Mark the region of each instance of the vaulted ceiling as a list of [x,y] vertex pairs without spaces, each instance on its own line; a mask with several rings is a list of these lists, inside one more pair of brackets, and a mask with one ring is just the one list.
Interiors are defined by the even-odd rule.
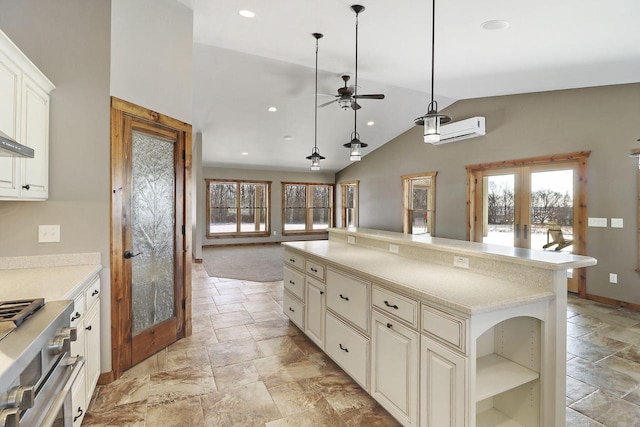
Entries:
[[[284,170],[309,170],[308,156],[314,144],[314,105],[315,31],[325,34],[319,42],[319,94],[335,94],[343,83],[340,76],[346,73],[353,76],[355,55],[355,15],[349,8],[355,2],[344,0],[275,0],[265,1],[179,0],[194,10],[194,130],[203,133],[203,165]],[[609,2],[578,0],[519,2],[504,0],[440,0],[436,5],[435,66],[435,96],[441,110],[457,100],[480,97],[635,82],[640,81],[640,2],[636,0],[616,0]],[[358,93],[385,93],[385,100],[361,100],[357,118],[357,128],[361,140],[369,144],[366,154],[412,127],[414,119],[424,114],[430,98],[431,36],[431,2],[422,0],[363,0],[358,3],[367,8],[359,16]],[[322,162],[323,171],[338,171],[349,164],[348,150],[341,145],[350,140],[354,127],[354,112],[342,109],[335,103],[318,109],[318,148],[327,159]],[[509,27],[496,30],[483,29],[483,23],[493,20],[507,21]],[[240,8],[255,11],[255,18],[245,18],[238,14]],[[325,103],[333,98],[321,95],[318,104]]]

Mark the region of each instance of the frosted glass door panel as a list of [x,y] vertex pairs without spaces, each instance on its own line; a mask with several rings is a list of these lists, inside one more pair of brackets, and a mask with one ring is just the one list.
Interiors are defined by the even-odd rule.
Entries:
[[174,316],[175,220],[175,184],[174,141],[139,132],[132,131],[132,253],[139,254],[132,259],[132,286],[133,334],[135,335]]

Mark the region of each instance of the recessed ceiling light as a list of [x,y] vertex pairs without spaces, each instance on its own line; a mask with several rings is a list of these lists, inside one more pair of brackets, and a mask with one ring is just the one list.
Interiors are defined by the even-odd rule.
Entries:
[[270,112],[276,112],[277,110],[277,108],[272,106],[273,107],[269,107],[268,110]]
[[242,152],[241,155],[246,156],[250,153],[247,152]]
[[242,17],[251,18],[255,17],[255,12],[248,10],[241,10],[238,12]]
[[293,139],[293,137],[289,135],[285,135],[283,138],[284,140],[289,141]]
[[481,27],[486,30],[498,30],[505,29],[509,27],[509,22],[504,20],[491,20],[485,22],[481,24]]
[[376,123],[372,120],[371,120],[367,122],[368,127],[369,126],[372,126]]

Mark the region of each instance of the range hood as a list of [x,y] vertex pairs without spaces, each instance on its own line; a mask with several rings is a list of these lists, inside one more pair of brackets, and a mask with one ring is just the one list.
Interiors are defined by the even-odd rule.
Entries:
[[4,133],[5,132],[0,131],[0,157],[15,157],[34,158],[34,150],[27,146],[21,144],[16,141]]

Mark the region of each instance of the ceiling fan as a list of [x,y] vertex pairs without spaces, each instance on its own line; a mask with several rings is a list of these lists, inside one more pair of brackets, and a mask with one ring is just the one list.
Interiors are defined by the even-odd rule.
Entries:
[[[385,94],[358,94],[357,91],[358,87],[357,83],[358,79],[358,18],[358,14],[364,10],[364,6],[358,5],[354,5],[350,7],[356,13],[356,36],[355,59],[355,85],[348,86],[348,82],[350,79],[350,75],[342,75],[341,77],[344,82],[344,86],[337,89],[338,95],[330,95],[336,98],[339,105],[345,110],[351,109],[356,110],[361,108],[357,101],[361,99],[385,99]],[[335,101],[330,101],[319,106],[322,107],[329,105]]]

